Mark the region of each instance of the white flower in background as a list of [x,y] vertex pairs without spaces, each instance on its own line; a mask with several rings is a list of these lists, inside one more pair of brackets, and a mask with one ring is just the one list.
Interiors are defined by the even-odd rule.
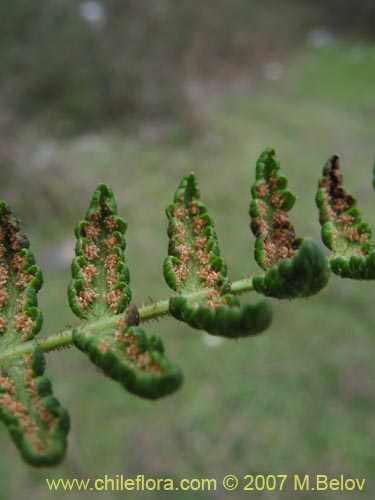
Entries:
[[274,81],[280,80],[283,77],[284,73],[284,65],[279,62],[275,61],[270,61],[272,62],[267,63],[264,68],[264,76],[267,80]]
[[212,347],[217,347],[221,345],[224,341],[224,339],[220,337],[207,334],[208,333],[204,333],[203,336],[203,341],[207,346]]
[[89,23],[93,24],[97,24],[102,23],[105,19],[105,10],[101,2],[94,0],[90,0],[82,3],[80,7],[80,15],[83,20]]
[[309,32],[307,36],[307,44],[315,48],[320,49],[326,48],[334,46],[336,42],[336,38],[331,32],[326,29],[322,27],[318,27]]

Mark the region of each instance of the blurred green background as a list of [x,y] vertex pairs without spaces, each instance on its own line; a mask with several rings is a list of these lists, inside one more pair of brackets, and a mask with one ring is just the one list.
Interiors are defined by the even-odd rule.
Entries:
[[[371,180],[375,132],[375,3],[371,0],[283,1],[216,0],[198,1],[149,0],[57,1],[0,0],[0,197],[8,201],[22,220],[46,279],[39,298],[45,317],[42,336],[76,322],[67,305],[66,290],[74,244],[73,227],[86,210],[93,190],[100,181],[114,187],[120,213],[129,223],[126,252],[135,302],[139,305],[169,295],[161,273],[167,245],[165,209],[181,177],[190,170],[196,171],[203,199],[211,212],[232,280],[256,271],[248,212],[255,162],[264,146],[274,145],[298,200],[293,217],[298,234],[320,237],[314,197],[323,162],[333,153],[341,153],[346,186],[359,199],[364,219],[375,227],[374,202]],[[57,396],[70,412],[72,423],[68,456],[62,465],[52,470],[35,470],[23,464],[3,425],[0,429],[0,499],[81,498],[85,493],[49,492],[43,478],[94,478],[109,475],[185,478],[217,477],[227,474],[343,474],[367,479],[365,493],[321,493],[320,498],[372,498],[375,492],[374,425],[374,285],[333,278],[325,290],[309,300],[274,302],[274,322],[270,329],[258,338],[235,341],[218,340],[169,319],[145,325],[146,332],[162,335],[168,355],[179,362],[185,375],[185,384],[177,394],[153,403],[142,401],[98,373],[83,354],[72,349],[48,355],[48,371]],[[227,493],[222,491],[187,493],[184,498],[247,498],[250,492]],[[254,498],[314,498],[314,494],[286,492],[253,493]],[[125,493],[91,493],[92,498],[121,498]],[[147,498],[163,499],[166,493],[144,493]]]

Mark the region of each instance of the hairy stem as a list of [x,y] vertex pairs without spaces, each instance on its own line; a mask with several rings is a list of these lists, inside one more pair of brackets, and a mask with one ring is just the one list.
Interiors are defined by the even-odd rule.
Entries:
[[[0,353],[0,361],[10,357],[29,354],[37,344],[44,352],[48,352],[68,347],[72,345],[72,337],[74,328],[70,327],[63,331],[52,334],[46,337],[39,337],[7,349]],[[143,322],[161,317],[169,314],[169,299],[164,299],[151,304],[140,307],[139,312],[141,322]],[[82,326],[78,324],[75,328],[81,328],[88,331],[92,329],[98,329],[105,326],[114,326],[118,320],[118,316],[109,316],[97,321],[85,322]],[[233,282],[231,286],[231,293],[238,295],[253,290],[252,282],[252,278],[244,278],[244,279]],[[209,289],[203,290],[185,295],[192,300],[204,297],[208,295]]]

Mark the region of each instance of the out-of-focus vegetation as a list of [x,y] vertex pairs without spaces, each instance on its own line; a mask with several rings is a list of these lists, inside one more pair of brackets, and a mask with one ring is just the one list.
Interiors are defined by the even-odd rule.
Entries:
[[[298,202],[292,214],[298,234],[319,237],[320,228],[314,198],[323,163],[333,152],[340,153],[347,189],[358,197],[364,219],[375,228],[374,193],[370,184],[375,132],[375,52],[370,40],[372,1],[271,2],[210,1],[204,2],[164,1],[100,2],[105,9],[105,24],[84,21],[80,12],[83,2],[2,0],[0,10],[10,22],[1,24],[0,197],[8,200],[22,220],[46,279],[39,300],[45,315],[44,335],[75,322],[67,303],[66,292],[74,243],[73,226],[83,215],[96,184],[106,182],[114,188],[120,213],[129,222],[126,253],[135,303],[168,296],[161,274],[167,243],[165,210],[181,177],[193,169],[197,175],[203,198],[215,222],[222,252],[233,280],[256,270],[247,212],[256,159],[265,145],[274,145]],[[219,342],[170,319],[145,325],[146,332],[161,334],[169,356],[180,364],[187,380],[178,394],[155,403],[140,400],[99,374],[79,351],[71,350],[47,355],[48,371],[60,402],[70,410],[72,421],[68,458],[59,468],[47,471],[30,469],[21,462],[4,426],[0,426],[0,499],[15,500],[25,493],[32,500],[51,499],[43,479],[146,474],[150,477],[221,477],[226,474],[325,474],[367,478],[364,498],[373,498],[375,489],[373,441],[374,437],[374,284],[332,278],[327,288],[318,296],[302,301],[273,301],[275,320],[270,329],[258,338]],[[160,85],[151,91],[155,104],[123,96],[126,70],[133,74],[130,60],[145,68],[137,74],[136,95],[143,95],[147,84],[154,85],[153,73]],[[313,500],[317,492],[258,493],[255,498]],[[242,491],[229,494],[221,490],[215,493],[195,492],[197,500],[247,498]],[[62,34],[51,19],[59,11],[77,24]],[[60,91],[48,98],[35,90],[61,80]],[[108,88],[119,88],[118,104],[110,111]],[[123,498],[124,492],[89,493],[90,498]],[[60,491],[53,497],[79,499],[85,493]],[[24,17],[10,23],[18,6],[24,8]],[[134,13],[148,13],[148,29]],[[165,499],[165,492],[152,492],[146,498]],[[340,500],[353,499],[355,493],[339,492]],[[93,77],[104,64],[103,80]],[[338,494],[325,492],[324,499],[335,499]],[[194,140],[186,140],[186,122]],[[134,53],[133,59],[121,59],[121,54]],[[164,65],[166,51],[174,54]],[[187,48],[192,57],[183,62]],[[31,53],[40,63],[32,65]],[[69,131],[68,137],[55,133]]]
[[265,0],[258,2],[243,0],[180,0],[109,0],[105,1],[25,0],[1,0],[0,5],[0,72],[1,90],[17,115],[23,119],[33,117],[43,118],[57,132],[73,132],[119,125],[130,127],[140,120],[172,120],[181,124],[191,133],[195,134],[198,120],[191,105],[193,80],[213,80],[230,81],[242,74],[248,75],[250,67],[255,71],[264,57],[274,59],[300,42],[307,30],[322,21],[325,29],[335,29],[347,36],[363,33],[370,35],[374,25],[375,7],[372,1],[317,0],[312,2]]

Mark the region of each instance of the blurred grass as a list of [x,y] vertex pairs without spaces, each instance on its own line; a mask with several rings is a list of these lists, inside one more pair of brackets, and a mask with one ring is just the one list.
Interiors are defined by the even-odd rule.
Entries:
[[[71,351],[48,355],[48,372],[60,401],[71,411],[72,427],[68,456],[63,465],[50,471],[30,469],[21,462],[3,427],[0,431],[2,450],[0,458],[0,497],[12,500],[23,494],[39,500],[52,498],[44,483],[44,477],[88,477],[144,474],[151,477],[221,477],[226,474],[264,473],[269,474],[328,474],[367,478],[366,499],[374,488],[374,372],[373,367],[374,283],[359,283],[332,278],[328,288],[310,300],[274,303],[274,324],[259,338],[223,342],[214,347],[207,345],[205,335],[170,320],[145,325],[146,331],[159,333],[165,342],[168,355],[179,362],[186,376],[185,384],[177,395],[151,404],[125,393],[120,386],[99,375],[82,353]],[[45,256],[45,264],[56,245],[72,241],[72,226],[86,210],[92,190],[99,181],[108,182],[115,189],[120,213],[129,222],[127,255],[135,303],[169,294],[160,272],[167,245],[165,209],[182,175],[192,169],[197,173],[203,198],[215,221],[223,255],[228,261],[233,280],[255,269],[252,254],[253,239],[248,228],[249,186],[254,177],[254,164],[263,147],[275,145],[291,189],[299,196],[293,217],[298,234],[320,237],[314,198],[322,165],[333,152],[340,152],[347,189],[358,197],[364,218],[375,227],[374,202],[371,180],[375,130],[373,88],[375,73],[374,48],[366,46],[338,46],[325,50],[304,50],[286,66],[283,80],[264,83],[247,92],[226,94],[206,103],[206,134],[201,140],[187,144],[174,135],[156,143],[111,133],[54,143],[56,164],[46,185],[56,199],[59,210],[40,213],[34,221],[32,204],[40,202],[26,176],[24,188],[31,187],[29,205],[17,196],[17,186],[9,193],[30,234],[35,254]],[[39,296],[45,314],[44,334],[75,321],[67,306],[65,288],[70,278],[66,256],[46,269],[45,286]],[[313,498],[313,494],[295,494],[291,492],[258,494],[256,498]],[[237,497],[218,490],[215,499]],[[195,492],[194,498],[205,500],[213,495]],[[165,494],[153,492],[147,498],[164,498]],[[353,494],[342,492],[340,498],[353,498]],[[107,492],[106,499],[122,496]],[[82,494],[74,492],[68,498],[80,498]],[[325,492],[325,499],[337,497]]]

